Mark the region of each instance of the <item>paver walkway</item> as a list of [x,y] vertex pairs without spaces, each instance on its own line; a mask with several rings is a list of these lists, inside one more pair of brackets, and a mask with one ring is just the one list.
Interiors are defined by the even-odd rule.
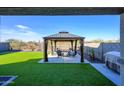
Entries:
[[91,65],[101,73],[107,78],[113,82],[114,84],[118,85],[122,84],[121,83],[120,75],[111,70],[104,65],[106,64],[98,63],[90,63]]

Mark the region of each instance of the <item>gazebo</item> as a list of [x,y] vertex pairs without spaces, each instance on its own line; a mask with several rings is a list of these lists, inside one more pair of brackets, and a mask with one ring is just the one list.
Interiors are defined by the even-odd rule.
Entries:
[[[61,31],[61,32],[51,35],[44,37],[43,36],[44,42],[44,62],[48,62],[49,61],[48,58],[48,41],[52,42],[51,43],[51,50],[53,55],[53,51],[55,51],[57,47],[55,46],[57,46],[57,42],[61,41],[62,42],[70,42],[71,44],[72,51],[73,50],[74,50],[76,55],[77,47],[77,41],[80,41],[80,46],[79,51],[80,49],[80,54],[81,58],[80,56],[80,62],[84,62],[84,55],[83,51],[84,43],[84,37],[83,37],[76,35],[70,33],[65,31]],[[54,48],[53,46],[54,43]]]

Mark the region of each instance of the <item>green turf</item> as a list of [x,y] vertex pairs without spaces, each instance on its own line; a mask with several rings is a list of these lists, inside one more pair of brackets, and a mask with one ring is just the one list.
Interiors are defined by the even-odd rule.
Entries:
[[18,76],[16,80],[9,85],[13,85],[34,85],[91,85],[89,86],[97,85],[104,85],[102,86],[109,85],[114,85],[111,81],[106,78],[92,67],[91,65],[87,64],[38,64],[37,61],[39,61],[42,57],[43,54],[39,52],[17,52],[15,53],[9,53],[1,55],[0,56],[0,75],[16,75]]

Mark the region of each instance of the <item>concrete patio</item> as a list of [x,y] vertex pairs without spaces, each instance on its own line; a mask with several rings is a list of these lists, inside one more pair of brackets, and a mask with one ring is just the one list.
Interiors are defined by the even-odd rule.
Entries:
[[[44,62],[44,59],[41,60],[37,63],[81,63],[80,60],[80,55],[78,54],[74,57],[57,57],[57,55],[49,55],[48,60],[48,62]],[[85,59],[85,63],[88,63],[87,59],[86,61]]]

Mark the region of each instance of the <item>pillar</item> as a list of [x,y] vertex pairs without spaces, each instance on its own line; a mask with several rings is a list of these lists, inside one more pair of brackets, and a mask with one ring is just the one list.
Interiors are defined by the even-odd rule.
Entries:
[[55,44],[54,47],[54,51],[56,51],[56,43],[57,41],[55,39],[54,44]]
[[48,45],[48,40],[44,39],[44,62],[48,62],[48,57],[47,53]]
[[53,56],[53,41],[51,39],[51,50]]
[[121,81],[121,85],[124,85],[124,13],[120,15],[120,53],[121,57],[118,61],[120,64],[120,73]]
[[80,54],[81,58],[80,61],[83,62],[84,62],[84,40],[82,38],[80,41]]
[[71,40],[71,47],[73,51],[73,40]]
[[75,56],[77,52],[77,40],[75,40]]

